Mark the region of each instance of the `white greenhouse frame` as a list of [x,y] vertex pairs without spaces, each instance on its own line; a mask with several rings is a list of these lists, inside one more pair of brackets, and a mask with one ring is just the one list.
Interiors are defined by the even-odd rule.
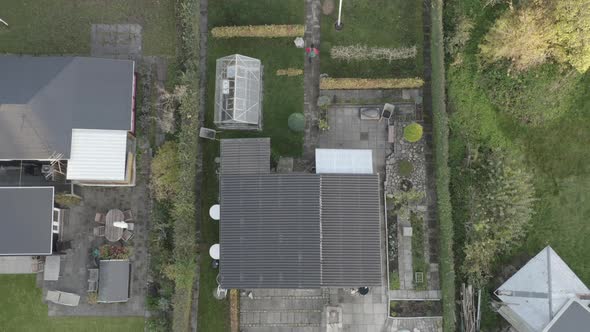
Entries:
[[216,63],[215,115],[215,124],[220,128],[231,129],[262,130],[262,66],[260,60],[237,54],[235,54],[218,59]]

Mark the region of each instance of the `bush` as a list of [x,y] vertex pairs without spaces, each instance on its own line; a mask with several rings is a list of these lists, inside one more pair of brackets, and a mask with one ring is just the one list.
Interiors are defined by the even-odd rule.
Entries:
[[423,128],[420,124],[416,123],[414,123],[407,125],[404,129],[404,136],[405,140],[411,143],[413,143],[418,141],[422,138],[423,132]]
[[289,116],[288,121],[288,127],[292,130],[296,132],[303,132],[305,128],[305,118],[303,114],[304,113],[293,113]]
[[401,176],[406,177],[410,175],[411,175],[414,170],[412,163],[407,160],[401,160],[398,165],[398,171]]
[[176,143],[173,141],[167,141],[157,151],[156,156],[152,159],[151,172],[151,187],[154,197],[159,201],[172,199],[175,195],[178,187],[178,178],[180,170],[180,167],[178,159],[178,149]]
[[302,37],[304,34],[304,25],[263,25],[253,26],[249,26],[236,26],[214,27],[211,31],[212,36],[215,38],[261,37],[266,38],[291,37]]
[[110,259],[128,259],[130,255],[130,251],[129,247],[127,247],[111,245],[106,244],[106,245],[101,246],[99,250],[101,259],[109,260]]
[[418,88],[423,86],[424,82],[421,78],[410,78],[388,79],[370,79],[348,78],[322,78],[320,81],[320,89],[330,90],[347,89],[390,89],[413,88]]

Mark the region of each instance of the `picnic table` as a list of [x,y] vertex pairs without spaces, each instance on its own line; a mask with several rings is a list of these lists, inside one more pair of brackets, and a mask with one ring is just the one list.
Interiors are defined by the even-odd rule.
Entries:
[[113,242],[119,241],[122,237],[124,230],[123,228],[117,227],[113,224],[116,222],[123,222],[125,218],[124,219],[124,214],[121,210],[117,209],[112,209],[107,212],[106,216],[105,227],[105,238],[110,241]]

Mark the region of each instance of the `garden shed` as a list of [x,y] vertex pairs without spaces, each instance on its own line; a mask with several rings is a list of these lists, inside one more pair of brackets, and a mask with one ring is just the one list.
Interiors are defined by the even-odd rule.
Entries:
[[262,66],[260,60],[237,54],[235,54],[218,59],[216,63],[215,115],[214,121],[219,128],[226,129],[251,130],[262,130]]

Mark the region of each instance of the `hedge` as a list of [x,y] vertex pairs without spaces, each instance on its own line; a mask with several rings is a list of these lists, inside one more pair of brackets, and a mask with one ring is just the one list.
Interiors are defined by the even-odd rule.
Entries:
[[173,306],[172,330],[185,332],[189,329],[193,294],[193,285],[196,275],[196,254],[197,250],[196,233],[197,212],[195,205],[196,200],[195,189],[197,165],[197,159],[199,100],[199,89],[198,85],[199,77],[198,59],[199,55],[199,0],[177,0],[177,6],[178,24],[181,31],[180,50],[179,57],[183,71],[181,81],[188,89],[182,97],[178,111],[181,125],[178,134],[177,146],[180,169],[178,177],[178,189],[174,199],[171,213],[174,224],[174,247],[173,251],[175,288],[172,300]]
[[322,78],[320,81],[320,89],[330,90],[347,89],[388,89],[411,88],[418,88],[423,86],[424,82],[421,78],[379,79],[370,79],[348,78]]
[[287,37],[302,37],[304,34],[304,25],[261,25],[253,26],[232,26],[214,27],[211,31],[212,36],[215,38],[229,38],[252,37],[272,38]]
[[455,300],[455,278],[453,248],[453,228],[452,211],[449,188],[450,174],[448,163],[448,141],[449,131],[445,103],[445,83],[443,17],[443,0],[432,0],[431,21],[432,89],[433,132],[436,180],[437,205],[441,236],[440,245],[440,256],[441,264],[440,269],[443,306],[443,327],[445,332],[454,332],[456,327]]

